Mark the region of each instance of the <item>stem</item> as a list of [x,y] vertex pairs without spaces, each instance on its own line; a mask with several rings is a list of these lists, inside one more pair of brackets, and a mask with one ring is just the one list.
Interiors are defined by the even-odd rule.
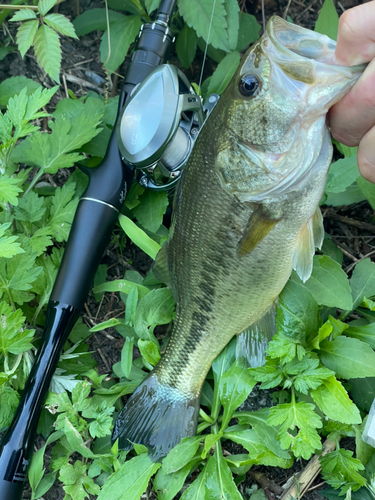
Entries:
[[[12,375],[17,369],[22,359],[22,354],[18,354],[18,355],[14,364],[13,367],[10,372],[7,372],[7,375]],[[5,366],[5,363],[4,364]]]
[[15,10],[29,9],[31,10],[38,11],[38,6],[20,5],[14,5],[0,4],[0,9]]
[[203,420],[210,424],[213,424],[214,422],[214,420],[206,414],[202,408],[201,408],[199,413],[200,417],[202,417]]
[[207,422],[203,422],[199,425],[198,426],[196,434],[199,434],[204,430],[211,425]]
[[41,170],[39,170],[39,171],[34,178],[30,183],[27,189],[24,193],[22,197],[25,197],[33,188],[38,181],[42,176],[45,173]]

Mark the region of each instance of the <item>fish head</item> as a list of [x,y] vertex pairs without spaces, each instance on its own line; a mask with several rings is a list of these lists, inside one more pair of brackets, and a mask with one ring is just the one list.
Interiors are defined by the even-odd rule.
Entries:
[[[334,56],[336,43],[326,36],[287,22],[275,15],[269,21],[262,37],[248,50],[218,104],[218,113],[221,105],[222,129],[233,138],[232,155],[234,159],[230,168],[223,154],[217,166],[218,173],[226,190],[236,194],[240,190],[247,194],[267,190],[281,181],[300,165],[305,169],[311,164],[314,155],[313,150],[320,152],[325,126],[325,116],[330,107],[345,95],[362,73],[364,66],[347,67],[339,65]],[[306,147],[311,159],[302,161],[302,151]],[[244,155],[249,166],[244,168]],[[249,181],[249,167],[252,175]]]

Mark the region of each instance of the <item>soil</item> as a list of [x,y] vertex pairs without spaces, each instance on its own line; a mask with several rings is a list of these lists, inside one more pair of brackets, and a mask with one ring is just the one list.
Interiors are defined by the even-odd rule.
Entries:
[[[366,201],[349,206],[335,207],[323,207],[325,230],[344,253],[343,267],[350,274],[354,264],[360,259],[375,253],[375,239],[374,212]],[[84,95],[92,88],[103,95],[103,87],[92,83],[85,72],[92,71],[105,79],[106,75],[102,68],[99,53],[101,32],[94,32],[77,40],[62,36],[62,73],[66,75],[67,88],[72,89],[77,97]],[[312,30],[324,0],[265,0],[265,16],[267,21],[271,15],[290,16],[294,22]],[[126,270],[135,270],[145,275],[151,264],[151,260],[142,252],[131,244],[127,246],[121,256],[116,246],[111,243],[101,262],[107,264],[109,271],[108,280],[123,278]],[[105,331],[95,333],[88,339],[89,347],[97,363],[99,374],[110,374],[112,365],[120,360],[120,353],[124,340],[113,328]],[[14,75],[24,75],[48,87],[52,87],[54,83],[39,66],[33,53],[29,51],[23,60],[18,52],[9,53],[4,60],[0,62],[0,81]],[[82,314],[83,321],[90,327],[112,317],[122,316],[124,312],[124,305],[117,293],[106,293],[100,302],[96,302],[94,295],[90,293]],[[104,0],[67,0],[55,7],[55,11],[63,14],[72,20],[80,13],[91,8],[104,8]],[[284,485],[288,479],[301,470],[306,465],[305,461],[296,461],[294,468],[287,470],[268,467],[253,467],[252,472],[261,471],[267,479],[278,485]],[[245,403],[253,410],[272,405],[272,400],[264,391],[254,391]],[[240,0],[241,9],[256,16],[261,24],[261,0]],[[322,500],[319,490],[327,486],[323,485],[317,487],[322,481],[320,475],[305,496],[306,500]],[[62,500],[65,495],[57,480],[53,488],[43,496],[45,500]],[[255,480],[249,473],[239,488],[247,500]],[[55,185],[62,185],[70,172],[63,171],[43,179]],[[4,23],[0,41],[10,36],[15,40],[16,30],[15,23]],[[356,0],[342,0],[335,3],[339,14],[361,2]],[[198,81],[201,68],[193,66],[185,72],[190,81]],[[121,84],[116,76],[112,76],[112,96],[119,93]],[[54,98],[53,105],[60,99],[68,96],[62,83]],[[205,70],[208,77],[215,68],[213,63],[207,63]],[[30,499],[30,488],[26,487],[24,493],[24,500]],[[244,450],[236,444],[236,449],[230,449],[230,453],[240,453]],[[146,496],[151,500],[156,500],[156,495],[150,491]],[[124,73],[128,58],[119,70],[120,75]],[[73,83],[71,77],[81,78],[81,84]],[[36,447],[39,448],[43,443],[38,436]],[[268,489],[267,494],[268,498],[276,498]],[[177,58],[173,56],[173,63],[178,64]],[[161,329],[160,334],[165,336],[165,330]]]

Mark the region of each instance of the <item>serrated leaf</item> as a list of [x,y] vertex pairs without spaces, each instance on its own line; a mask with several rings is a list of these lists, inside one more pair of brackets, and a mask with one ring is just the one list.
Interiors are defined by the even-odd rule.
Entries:
[[344,336],[340,336],[332,341],[326,340],[321,343],[320,348],[320,357],[323,364],[327,367],[335,372],[339,377],[344,379],[374,377],[375,375],[375,353],[369,345],[354,338],[349,338]]
[[25,352],[32,348],[31,340],[33,340],[34,330],[22,329],[25,318],[22,315],[22,311],[19,309],[13,311],[12,307],[7,305],[5,302],[0,302],[0,352],[4,355],[11,353],[17,355],[23,352]]
[[[105,9],[94,8],[85,11],[74,19],[73,24],[75,31],[78,36],[83,36],[95,30],[104,31],[107,29],[106,13]],[[108,14],[109,20],[110,25],[124,17],[124,15],[118,12],[112,10],[108,10]]]
[[357,459],[353,458],[353,452],[348,450],[340,449],[320,457],[323,478],[332,486],[336,489],[341,487],[341,494],[345,493],[350,487],[354,492],[366,484],[366,479],[356,471],[364,470],[363,464]]
[[177,38],[176,43],[176,49],[177,55],[179,59],[183,66],[187,69],[195,58],[197,46],[197,36],[194,30],[185,24],[183,28],[180,32]]
[[[38,61],[42,67],[50,77],[58,83],[60,82],[59,75],[61,63],[61,57],[62,57],[59,37],[57,33],[46,25],[41,25],[36,34],[34,40],[34,50]],[[48,1],[52,0],[45,0]]]
[[10,227],[10,223],[5,224],[0,224],[0,258],[10,258],[13,256],[24,252],[20,245],[17,241],[19,236],[4,236],[6,230]]
[[134,328],[137,334],[141,339],[146,340],[156,341],[153,332],[156,325],[167,324],[171,322],[174,317],[175,304],[171,290],[164,288],[153,290],[139,301],[134,318]]
[[208,94],[213,93],[222,94],[235,72],[239,64],[240,60],[240,54],[235,51],[226,55],[222,61],[218,64],[217,68],[213,74],[208,87]]
[[322,34],[329,36],[331,39],[336,40],[337,36],[339,21],[338,15],[334,4],[332,0],[325,0],[321,9],[317,20],[315,26],[315,31]]
[[55,5],[56,1],[57,0],[39,0],[38,6],[38,10],[42,16],[45,16],[50,9]]
[[37,19],[36,13],[31,9],[25,8],[26,9],[21,9],[13,15],[13,17],[8,20],[12,22],[15,21],[23,21],[33,19]]
[[[325,189],[325,193],[338,193],[342,192],[347,188],[352,185],[355,180],[359,177],[359,174],[356,157],[352,156],[340,159],[335,162],[331,164],[329,171],[327,182]],[[327,0],[331,2],[333,0]]]
[[53,197],[50,212],[50,216],[47,222],[48,226],[51,228],[54,239],[59,242],[66,241],[68,237],[70,229],[76,210],[79,200],[78,198],[73,198],[75,191],[75,184],[66,184],[61,187],[63,188],[57,188]]
[[49,26],[54,29],[59,33],[70,37],[78,39],[77,35],[76,35],[73,24],[62,14],[49,14],[43,18],[44,23],[45,23]]
[[109,497],[112,500],[127,500],[139,498],[146,489],[150,478],[161,466],[161,464],[151,462],[150,458],[145,454],[141,454],[126,462],[114,473],[107,479],[98,496],[97,500],[107,500]]
[[145,229],[151,232],[155,233],[159,228],[162,223],[163,216],[169,203],[166,191],[155,191],[148,189],[139,197],[140,203],[132,211],[140,225]]
[[5,107],[8,103],[9,98],[20,93],[22,89],[26,87],[26,94],[29,95],[37,89],[41,88],[40,84],[30,79],[23,76],[18,76],[9,78],[0,83],[0,107]]
[[39,25],[39,21],[35,19],[24,23],[18,28],[17,33],[17,39],[18,49],[21,54],[22,59],[33,43]]
[[352,306],[351,290],[347,276],[339,264],[326,255],[316,255],[313,259],[313,268],[311,276],[304,284],[313,296],[319,305],[323,305],[349,310]]
[[44,206],[44,198],[40,197],[35,193],[31,191],[24,197],[20,198],[18,206],[14,208],[15,219],[19,221],[30,223],[39,221],[43,216],[46,210]]
[[18,405],[20,396],[16,391],[7,385],[0,385],[0,429],[4,429],[4,428],[9,426],[11,422],[14,415],[16,409]]
[[315,402],[328,418],[347,424],[357,424],[361,423],[361,417],[358,409],[349,398],[347,393],[340,382],[339,383],[332,374],[332,376],[323,381],[319,387],[310,391],[310,393]]
[[18,194],[22,192],[22,189],[19,187],[20,183],[19,179],[15,178],[11,178],[6,175],[2,175],[0,178],[0,201],[3,203],[9,203],[14,206],[18,206]]
[[100,60],[109,71],[115,72],[120,65],[121,65],[125,58],[131,43],[133,43],[141,27],[141,20],[139,16],[124,16],[122,18],[112,24],[111,24],[109,32],[110,42],[110,53],[109,55],[108,32],[104,33],[101,40],[100,51]]
[[91,450],[84,445],[82,437],[68,419],[69,418],[65,417],[64,422],[64,432],[67,440],[72,450],[76,451],[86,458],[95,458],[95,456]]
[[119,219],[120,224],[125,233],[133,242],[137,246],[153,259],[155,259],[157,254],[161,248],[159,244],[152,239],[140,228],[130,219],[124,215],[120,214]]
[[350,285],[352,289],[353,304],[352,308],[355,309],[361,304],[365,296],[368,297],[372,297],[375,293],[375,263],[371,262],[370,258],[366,258],[358,262],[358,263],[355,267],[350,281]]
[[179,0],[178,5],[180,14],[184,19],[188,26],[194,28],[198,36],[201,37],[208,43],[214,47],[229,52],[230,50],[228,39],[227,28],[226,13],[224,5],[224,0],[199,0],[193,3],[189,0]]
[[239,15],[240,9],[237,0],[224,0],[224,7],[227,15],[226,16],[227,26],[228,40],[229,50],[235,50],[237,46],[238,41],[239,25]]

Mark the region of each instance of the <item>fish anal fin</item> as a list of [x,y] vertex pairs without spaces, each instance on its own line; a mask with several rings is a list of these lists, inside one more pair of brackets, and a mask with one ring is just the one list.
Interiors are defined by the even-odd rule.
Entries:
[[314,214],[302,228],[298,237],[296,247],[292,255],[293,268],[297,273],[302,281],[304,282],[308,280],[311,274],[313,265],[313,258],[315,251],[315,247],[321,248],[323,242],[324,236],[323,218],[319,206]]
[[254,368],[264,365],[266,360],[266,351],[268,344],[275,332],[276,326],[276,306],[274,302],[264,315],[257,321],[251,325],[242,332],[237,337],[236,358],[238,363]]
[[168,265],[168,242],[165,242],[161,249],[159,250],[152,268],[154,274],[157,279],[168,286],[172,285],[171,284],[170,275]]
[[133,447],[133,443],[142,444],[147,447],[149,456],[152,461],[158,462],[167,455],[172,448],[178,444],[183,438],[195,435],[196,431],[199,409],[199,395],[195,397],[188,397],[177,389],[160,383],[156,374],[152,373],[137,388],[117,417],[112,436],[112,443],[119,439],[119,450],[129,450]]
[[264,210],[262,206],[261,206],[255,210],[251,216],[248,227],[245,233],[239,243],[238,252],[239,256],[244,256],[252,252],[255,248],[267,235],[281,219],[271,219]]

